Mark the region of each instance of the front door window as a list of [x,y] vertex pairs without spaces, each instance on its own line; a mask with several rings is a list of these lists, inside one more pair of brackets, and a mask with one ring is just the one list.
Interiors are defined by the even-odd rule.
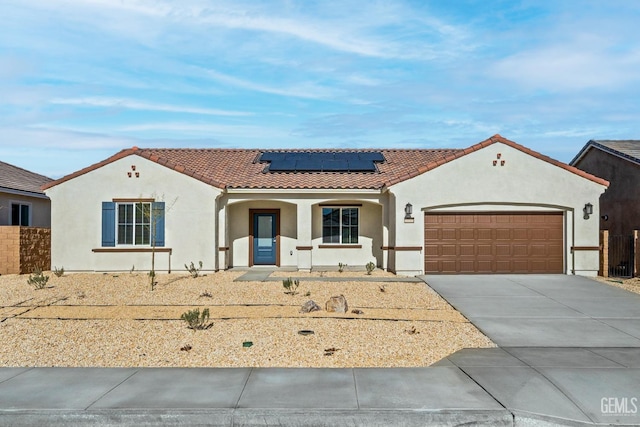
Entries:
[[266,265],[275,265],[277,260],[276,258],[277,248],[276,249],[277,238],[276,229],[277,217],[277,213],[253,213],[253,264]]

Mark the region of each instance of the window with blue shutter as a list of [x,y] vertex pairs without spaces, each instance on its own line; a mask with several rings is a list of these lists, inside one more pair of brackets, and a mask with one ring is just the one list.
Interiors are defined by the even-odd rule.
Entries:
[[114,247],[116,243],[115,236],[116,204],[115,202],[102,202],[102,247]]
[[152,246],[165,247],[165,228],[165,202],[102,202],[102,243],[102,247],[127,246],[131,245],[138,246]]

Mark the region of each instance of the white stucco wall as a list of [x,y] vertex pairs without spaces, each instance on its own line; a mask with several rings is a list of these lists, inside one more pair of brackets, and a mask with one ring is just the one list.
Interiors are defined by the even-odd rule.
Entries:
[[[167,253],[157,253],[156,258],[156,271],[166,271],[170,268],[175,271],[184,271],[184,263],[203,261],[203,270],[214,270],[216,260],[215,221],[215,200],[220,190],[180,173],[138,156],[133,155],[121,159],[48,189],[45,193],[51,198],[52,214],[52,265],[64,267],[66,271],[128,271],[133,266],[138,270],[149,270],[151,263],[151,253],[94,253],[92,249],[101,248],[101,228],[102,202],[114,199],[154,198],[165,203],[165,248],[172,248],[171,258]],[[133,164],[136,168],[131,178],[127,175]],[[135,172],[139,172],[139,177],[135,178]]]
[[[473,152],[409,180],[393,185],[389,190],[393,193],[395,221],[390,222],[392,228],[390,240],[394,245],[407,247],[424,246],[424,212],[440,209],[448,211],[565,211],[565,269],[567,274],[596,275],[598,268],[598,251],[571,251],[571,246],[597,247],[599,243],[599,217],[598,202],[600,194],[605,191],[606,187],[501,143],[496,143],[477,151]],[[390,268],[401,274],[421,274],[424,268],[424,254],[396,252]],[[402,219],[405,203],[412,203],[415,223],[405,223]],[[593,213],[588,221],[583,219],[582,209],[587,202],[593,204]],[[497,166],[493,166],[493,160],[497,160]],[[500,166],[501,161],[505,161],[504,166]]]

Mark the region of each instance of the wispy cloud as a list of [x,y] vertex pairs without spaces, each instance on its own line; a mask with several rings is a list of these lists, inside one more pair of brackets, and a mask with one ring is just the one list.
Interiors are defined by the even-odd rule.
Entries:
[[247,112],[233,111],[183,106],[158,103],[149,103],[128,99],[120,98],[98,97],[87,97],[85,98],[55,98],[50,101],[51,104],[69,105],[95,107],[118,108],[149,111],[157,111],[179,113],[185,113],[201,115],[228,116],[249,116],[253,113]]
[[336,95],[337,91],[331,88],[323,87],[310,83],[306,83],[285,87],[280,87],[267,85],[244,79],[232,76],[210,69],[203,69],[204,73],[208,76],[217,81],[228,85],[248,90],[277,95],[291,97],[315,99],[325,99]]
[[208,135],[213,138],[230,137],[248,137],[265,141],[270,138],[274,138],[289,137],[289,132],[276,127],[272,127],[255,125],[233,125],[209,123],[179,122],[171,121],[173,122],[155,122],[143,123],[127,126],[121,126],[114,130],[119,133],[130,134],[152,132],[172,132],[184,135]]

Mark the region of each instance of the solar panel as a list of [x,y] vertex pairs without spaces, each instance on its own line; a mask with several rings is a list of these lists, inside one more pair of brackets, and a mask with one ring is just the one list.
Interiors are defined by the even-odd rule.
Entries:
[[381,152],[343,152],[345,151],[328,152],[278,151],[280,152],[265,152],[260,155],[259,162],[263,163],[268,162],[269,166],[265,170],[272,172],[338,172],[342,171],[365,172],[376,172],[375,162],[384,162],[384,157]]
[[361,153],[357,153],[359,158],[362,160],[365,160],[373,162],[383,162],[385,159],[382,153],[380,152],[359,152]]
[[358,171],[362,172],[371,171],[375,171],[376,169],[375,165],[373,162],[366,160],[361,160],[357,159],[355,160],[351,160],[348,162],[350,171]]
[[344,160],[329,160],[322,162],[321,168],[322,166],[321,170],[326,172],[341,171],[349,171],[349,163]]

